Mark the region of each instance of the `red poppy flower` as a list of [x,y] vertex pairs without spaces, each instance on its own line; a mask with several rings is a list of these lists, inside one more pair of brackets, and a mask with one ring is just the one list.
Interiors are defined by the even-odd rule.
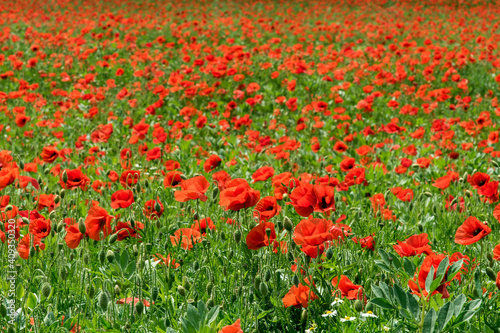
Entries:
[[[117,300],[116,304],[129,304],[133,302],[134,306],[139,302],[141,301],[139,298],[135,298],[129,297],[130,298],[125,298],[118,300]],[[142,301],[144,305],[146,307],[150,307],[150,302],[144,299]]]
[[375,244],[374,239],[372,235],[359,239],[357,237],[353,237],[352,239],[356,244],[360,244],[361,246],[361,248],[366,248],[372,250],[370,251],[374,251],[375,249]]
[[335,189],[333,186],[313,185],[313,191],[316,198],[316,204],[314,207],[314,212],[318,212],[325,213],[328,217],[331,212],[336,210],[335,207],[335,201],[334,199]]
[[48,208],[49,212],[51,212],[60,204],[55,204],[54,200],[56,196],[55,194],[40,194],[39,198],[38,199],[38,205],[37,210],[41,210],[46,207]]
[[252,179],[254,183],[260,181],[265,181],[270,178],[273,177],[275,172],[273,167],[267,166],[263,166],[255,171],[252,176]]
[[180,187],[180,184],[182,180],[181,176],[182,174],[182,172],[178,171],[169,171],[165,176],[164,181],[163,183],[165,188],[174,187]]
[[50,220],[46,220],[45,218],[41,217],[42,218],[37,218],[30,221],[29,228],[29,232],[36,237],[41,239],[46,237],[50,234],[51,228]]
[[261,199],[257,204],[254,209],[254,217],[259,218],[260,221],[264,221],[266,222],[273,217],[277,215],[281,211],[281,207],[277,203],[277,199],[273,196],[268,196]]
[[453,178],[452,176],[448,175],[446,175],[435,180],[435,182],[431,185],[440,189],[445,189],[449,187]]
[[140,171],[128,170],[122,173],[120,177],[120,184],[124,187],[130,187],[136,184],[140,178]]
[[282,299],[284,306],[287,307],[293,306],[297,308],[307,308],[309,304],[309,301],[313,301],[319,297],[312,291],[311,292],[309,286],[309,282],[306,278],[304,281],[306,284],[299,283],[297,288],[294,284],[289,291]]
[[135,221],[135,227],[133,228],[130,222],[119,222],[116,224],[114,233],[119,235],[118,236],[116,240],[121,241],[128,238],[140,238],[140,236],[137,232],[138,230],[142,230],[144,228],[144,224],[140,222]]
[[207,196],[204,194],[208,189],[210,185],[204,176],[196,176],[196,177],[189,179],[181,181],[181,190],[177,190],[174,194],[176,201],[182,202],[186,202],[190,200],[195,200],[199,199],[204,202],[207,200]]
[[217,333],[243,333],[243,332],[240,325],[240,320],[239,318],[236,322],[231,325],[225,326]]
[[90,179],[84,174],[83,173],[80,168],[79,168],[71,170],[67,169],[65,171],[67,176],[67,180],[65,183],[62,178],[64,173],[64,172],[60,174],[60,184],[63,188],[68,189],[73,189],[78,188],[78,187],[85,191],[87,187],[90,183]]
[[16,177],[16,171],[11,168],[2,168],[0,171],[0,190],[2,190],[15,181]]
[[345,159],[340,163],[340,167],[341,171],[346,172],[347,172],[352,169],[353,169],[356,163],[356,161],[354,158],[348,157],[347,158],[343,158]]
[[411,202],[413,199],[414,194],[412,189],[401,189],[396,195],[399,200],[406,202]]
[[335,294],[335,290],[339,290],[342,297],[346,297],[351,300],[359,299],[363,300],[363,290],[361,285],[355,285],[346,275],[342,275],[339,282],[338,277],[334,278],[331,283],[335,289],[332,294]]
[[85,221],[87,233],[88,233],[90,238],[97,241],[101,240],[100,235],[102,231],[104,239],[112,232],[111,225],[111,221],[114,217],[108,214],[108,212],[103,208],[97,205],[91,207],[88,213],[87,217]]
[[[155,219],[163,215],[164,210],[164,206],[163,205],[159,199],[159,197],[155,200],[152,199],[147,201],[144,206],[143,213],[147,218],[151,218]],[[157,212],[157,207],[156,203],[158,203],[160,209]]]
[[124,208],[131,206],[134,201],[134,196],[132,191],[130,190],[117,190],[119,191],[114,192],[111,197],[111,206],[113,209]]
[[275,176],[272,178],[272,182],[274,189],[274,195],[277,200],[283,200],[284,195],[290,193],[288,192],[300,183],[295,177],[292,177],[292,173],[286,172]]
[[176,231],[175,230],[174,236],[170,236],[171,243],[175,246],[177,246],[177,244],[181,243],[181,247],[186,250],[194,248],[193,247],[193,243],[201,242],[201,236],[200,232],[190,228],[181,228]]
[[231,179],[230,175],[225,171],[223,170],[216,172],[212,175],[212,180],[216,182],[218,187],[219,191],[224,191],[222,190],[226,189],[226,183],[230,181]]
[[[41,239],[35,236],[35,237],[29,234],[26,234],[21,240],[18,244],[18,246],[17,250],[19,254],[20,257],[26,260],[29,258],[29,254],[31,245],[37,250],[39,249],[44,250],[45,248],[45,244],[41,243]],[[31,242],[31,237],[33,237],[33,242]]]
[[487,173],[476,172],[474,175],[470,176],[469,175],[467,180],[472,187],[476,189],[479,189],[490,181],[490,177]]
[[205,172],[209,172],[213,170],[219,166],[221,164],[222,160],[219,156],[215,155],[211,155],[204,163],[203,167]]
[[478,241],[486,236],[491,232],[491,228],[486,225],[475,218],[476,217],[470,216],[457,230],[455,236],[455,243],[463,245],[469,245],[474,243]]
[[204,236],[206,235],[206,229],[215,230],[216,226],[215,225],[210,217],[206,217],[208,218],[202,218],[200,221],[196,220],[194,221],[195,223],[191,225],[191,228],[199,232]]
[[380,209],[385,207],[386,201],[384,195],[385,194],[378,193],[373,195],[370,198],[371,204],[372,202],[372,207],[374,211],[375,215],[379,210]]
[[298,186],[294,188],[290,195],[291,203],[286,203],[293,205],[296,211],[300,216],[307,217],[312,214],[317,203],[317,199],[312,185],[308,183],[304,182],[299,182]]
[[237,211],[243,209],[255,206],[260,198],[260,192],[251,188],[246,180],[239,178],[228,181],[226,185],[226,189],[220,193],[220,199],[219,204],[227,210]]
[[[249,249],[253,250],[257,250],[262,247],[267,246],[273,243],[276,238],[275,225],[271,222],[265,222],[261,223],[252,229],[248,234],[246,238],[246,243]],[[268,238],[266,231],[268,229],[270,229],[270,235]]]
[[402,242],[397,240],[397,244],[393,246],[394,250],[402,257],[413,256],[424,253],[424,254],[428,255],[432,254],[432,250],[429,244],[428,235],[425,233],[417,235],[414,235]]
[[59,152],[55,147],[51,146],[47,146],[43,148],[41,155],[42,160],[47,163],[53,163],[59,156]]
[[[412,292],[420,297],[427,297],[428,293],[425,289],[425,282],[429,273],[430,273],[431,267],[434,267],[434,274],[433,278],[436,279],[437,270],[441,262],[446,256],[442,254],[431,254],[426,257],[423,262],[419,270],[415,275],[413,279],[408,282],[408,285]],[[442,298],[448,298],[449,294],[446,288],[449,283],[446,283],[446,273],[442,282],[437,289],[432,292],[431,296],[440,293],[442,294]]]
[[179,162],[174,160],[169,160],[165,162],[165,166],[166,170],[170,170],[168,171],[179,169],[181,166]]
[[500,244],[499,244],[494,248],[493,252],[493,256],[494,260],[500,260]]
[[72,249],[76,249],[79,245],[81,241],[84,237],[89,237],[88,233],[87,231],[85,235],[80,232],[79,228],[77,223],[75,223],[71,225],[66,227],[66,234],[65,241],[68,247]]
[[180,267],[180,264],[175,262],[175,259],[172,259],[169,253],[166,258],[160,254],[158,253],[152,257],[159,261],[159,264],[164,265],[168,266],[166,267],[175,268],[173,269]]

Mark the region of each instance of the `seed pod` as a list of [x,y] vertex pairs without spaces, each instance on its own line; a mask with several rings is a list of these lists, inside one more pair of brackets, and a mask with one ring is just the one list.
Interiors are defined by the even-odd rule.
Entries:
[[493,268],[487,267],[486,270],[486,272],[488,276],[492,281],[496,281],[496,275],[492,269]]
[[293,224],[291,220],[291,219],[286,216],[284,218],[283,225],[286,231],[291,232],[293,228]]
[[140,315],[143,313],[144,307],[144,303],[141,301],[140,301],[135,304],[135,309],[137,314]]
[[264,276],[264,281],[267,282],[271,279],[271,274],[270,270],[267,270]]
[[491,252],[488,252],[487,254],[487,258],[489,262],[494,262],[494,260],[493,256]]
[[196,271],[198,271],[200,267],[199,264],[199,262],[198,261],[194,261],[193,265],[193,269]]
[[241,232],[240,230],[236,230],[234,234],[234,239],[236,243],[239,243],[241,240],[241,236],[242,238]]
[[42,284],[41,291],[42,295],[46,298],[50,295],[51,291],[51,286],[49,282],[45,282]]
[[184,296],[182,297],[186,296],[187,293],[185,288],[181,285],[180,284],[177,288],[177,292],[182,296]]
[[101,264],[104,264],[104,262],[106,258],[106,254],[103,249],[99,252],[99,260]]
[[302,323],[306,323],[308,318],[308,314],[307,309],[303,309],[301,315],[301,321]]
[[265,297],[268,295],[269,291],[268,287],[266,283],[267,282],[261,282],[259,288],[259,290],[262,296]]
[[365,310],[368,312],[369,311],[373,312],[374,307],[373,303],[370,302],[366,305]]
[[152,289],[151,294],[151,298],[154,303],[156,301],[158,297],[159,291],[157,286],[154,286]]
[[66,184],[68,180],[68,176],[66,170],[64,170],[62,176],[63,183],[64,183]]
[[109,244],[112,244],[116,242],[118,237],[118,236],[117,232],[116,234],[112,234],[109,239]]
[[363,305],[360,300],[356,300],[354,303],[354,308],[357,312],[361,312],[363,309]]
[[115,285],[114,288],[114,292],[115,296],[117,296],[121,294],[121,289],[119,285]]
[[108,307],[109,301],[108,297],[105,291],[102,291],[99,297],[99,304],[100,308],[104,311],[106,311]]

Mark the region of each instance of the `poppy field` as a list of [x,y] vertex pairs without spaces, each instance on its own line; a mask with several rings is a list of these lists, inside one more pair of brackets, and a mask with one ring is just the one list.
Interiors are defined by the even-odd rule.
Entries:
[[77,0],[5,1],[0,2],[0,332],[153,332],[157,333],[320,332],[500,332],[500,134],[500,5],[495,1],[363,1],[258,1],[117,1]]

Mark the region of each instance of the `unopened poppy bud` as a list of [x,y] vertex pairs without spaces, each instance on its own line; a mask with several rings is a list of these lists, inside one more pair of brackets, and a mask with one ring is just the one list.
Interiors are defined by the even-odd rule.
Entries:
[[60,196],[56,195],[54,198],[54,203],[57,204],[59,203],[61,199]]
[[188,179],[186,175],[182,174],[180,176],[181,179],[186,180]]
[[135,221],[135,220],[131,218],[130,220],[130,224],[133,229],[135,229],[136,226]]
[[0,305],[0,317],[6,317],[7,313],[7,309],[4,303],[2,302]]
[[261,280],[260,276],[256,275],[258,276],[255,276],[254,281],[254,288],[255,290],[259,290],[259,285],[260,287]]
[[49,282],[45,282],[42,284],[41,291],[42,295],[46,298],[48,298],[51,292],[51,286]]
[[63,200],[65,196],[65,192],[66,193],[64,189],[62,189],[59,193],[59,195]]
[[279,219],[276,223],[276,228],[277,226],[278,230],[282,230],[283,228],[283,222],[280,220]]
[[61,269],[60,274],[60,276],[62,280],[66,280],[68,276],[68,271],[66,267],[64,265]]
[[115,255],[113,251],[112,250],[108,250],[106,254],[106,258],[110,264],[111,263],[114,261],[115,257]]
[[306,309],[303,309],[301,315],[301,321],[302,323],[306,323],[308,318],[308,313]]
[[156,213],[160,213],[161,211],[161,207],[159,203],[159,202],[156,201],[154,206]]
[[19,161],[19,164],[20,170],[24,170],[24,162],[23,161]]
[[271,229],[270,228],[266,228],[265,232],[266,232],[267,237],[269,238],[271,234]]
[[487,258],[489,262],[493,262],[494,260],[493,256],[491,252],[488,252],[487,254]]
[[331,260],[333,257],[333,251],[331,247],[329,248],[328,248],[326,252],[326,256],[327,260]]
[[357,312],[361,312],[363,309],[363,305],[360,300],[356,300],[354,303],[354,308]]
[[214,187],[213,191],[212,192],[212,197],[214,201],[216,199],[219,192],[219,191],[218,187]]
[[34,247],[32,246],[31,245],[29,252],[29,256],[32,257],[35,255],[36,251]]
[[267,270],[264,276],[264,281],[268,282],[271,278],[271,274],[270,270]]
[[22,217],[22,219],[23,223],[28,224],[30,223],[30,220],[26,217]]
[[90,299],[94,299],[93,298],[95,295],[95,288],[93,284],[91,283],[88,287],[87,285],[86,292]]
[[184,287],[180,285],[177,287],[177,291],[179,294],[180,295],[184,297],[186,295],[186,291]]
[[103,311],[106,311],[108,307],[109,301],[108,297],[105,291],[102,291],[99,297],[99,305]]
[[144,303],[141,301],[140,301],[135,304],[135,309],[137,314],[140,315],[143,313],[144,307]]
[[84,264],[88,265],[90,261],[90,255],[89,257],[88,253],[84,253],[82,257]]
[[190,290],[191,286],[191,284],[187,278],[184,282],[184,287],[186,290]]
[[284,225],[285,230],[288,230],[286,231],[291,232],[293,228],[293,224],[290,218],[289,218],[285,216],[284,219],[283,225]]
[[295,286],[298,287],[300,282],[299,277],[298,279],[297,275],[294,275],[292,280]]
[[494,160],[491,161],[491,162],[494,167],[498,168],[499,166],[499,164]]
[[206,291],[208,295],[209,294],[210,295],[212,291],[214,285],[212,284],[214,283],[209,282],[206,287]]
[[419,222],[418,224],[417,222],[417,227],[420,232],[423,232],[423,225]]
[[470,190],[466,190],[465,193],[467,197],[472,197],[472,192]]
[[366,305],[365,310],[368,312],[369,311],[373,312],[374,308],[374,307],[373,303],[370,302]]
[[57,231],[58,233],[62,232],[65,226],[65,223],[62,221],[58,223],[57,227]]
[[267,282],[261,282],[259,288],[259,290],[262,296],[265,297],[268,295],[269,291],[268,287],[266,283]]
[[236,230],[234,234],[234,239],[236,243],[239,243],[241,240],[241,236],[242,238],[241,232],[240,230]]
[[196,272],[198,270],[200,266],[199,267],[199,262],[197,261],[196,260],[193,264],[193,268]]
[[144,186],[147,188],[149,188],[149,184],[150,186],[148,179],[146,179],[144,183]]
[[13,208],[13,206],[12,205],[8,205],[6,206],[4,211],[7,212],[11,211]]
[[427,191],[423,193],[428,197],[432,197],[432,193]]
[[486,272],[488,276],[492,281],[496,281],[496,275],[492,269],[493,268],[487,267],[486,270]]
[[114,292],[115,296],[117,296],[121,294],[121,289],[119,285],[115,285],[114,288]]
[[118,236],[117,232],[116,234],[112,234],[109,239],[109,244],[112,244],[116,242],[118,237]]
[[157,286],[154,286],[152,289],[151,294],[151,298],[154,303],[157,300],[159,292],[159,290]]
[[67,183],[68,180],[68,176],[66,171],[67,170],[63,171],[62,178],[63,182],[66,183]]
[[101,264],[105,264],[104,263],[106,257],[106,255],[104,251],[105,250],[101,250],[99,253],[99,260]]

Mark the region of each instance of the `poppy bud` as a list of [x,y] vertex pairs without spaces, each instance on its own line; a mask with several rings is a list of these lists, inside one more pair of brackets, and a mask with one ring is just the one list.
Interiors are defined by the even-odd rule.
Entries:
[[423,193],[428,197],[432,197],[432,193],[427,191]]
[[354,308],[357,312],[361,312],[363,310],[363,306],[360,300],[356,300],[354,303]]
[[265,275],[264,276],[264,281],[268,282],[271,278],[271,272],[268,270],[267,270]]
[[213,200],[215,200],[217,196],[219,191],[218,187],[214,187],[213,191],[212,192],[212,196]]
[[32,246],[31,245],[29,252],[29,256],[32,257],[34,256],[36,252],[34,247]]
[[68,179],[68,176],[66,171],[67,170],[63,171],[62,177],[63,183],[67,183]]
[[494,260],[492,253],[491,255],[491,252],[488,252],[487,254],[487,258],[490,263],[495,261]]
[[49,296],[51,292],[51,286],[49,282],[45,282],[42,284],[41,291],[42,295],[46,298],[49,297]]
[[220,233],[220,237],[222,241],[225,241],[226,239],[226,235],[224,231],[222,230]]
[[260,276],[256,275],[258,276],[255,276],[254,281],[254,286],[255,290],[259,290],[259,285],[260,287],[261,280]]
[[308,318],[308,313],[306,309],[303,309],[301,315],[301,321],[302,323],[306,323]]
[[487,267],[486,270],[486,272],[488,276],[492,281],[496,281],[496,275],[492,269],[493,268]]
[[373,312],[374,307],[373,303],[370,302],[366,305],[365,310],[368,312],[369,311]]
[[184,287],[186,290],[190,290],[191,286],[191,284],[187,278],[184,283]]
[[114,292],[115,296],[117,296],[121,294],[121,289],[119,285],[115,285],[114,288]]
[[300,282],[298,277],[296,276],[298,275],[294,275],[292,280],[295,286],[298,287]]
[[180,285],[177,288],[177,292],[182,296],[184,297],[186,295],[186,291],[184,287]]
[[212,291],[214,285],[212,284],[214,283],[209,282],[206,287],[206,291],[208,295],[209,294],[210,295]]
[[326,252],[326,256],[327,260],[331,260],[333,257],[333,253],[334,255],[332,248],[330,248],[332,247],[328,248]]
[[193,264],[193,268],[196,272],[199,268],[199,262],[197,261],[196,260]]
[[271,234],[271,229],[270,228],[266,228],[265,232],[266,232],[267,237],[269,238]]
[[138,270],[142,270],[144,267],[144,261],[142,257],[143,256],[139,256],[137,261],[136,266]]
[[23,161],[19,161],[19,164],[20,170],[24,170],[24,162]]
[[99,297],[99,305],[103,311],[106,311],[108,307],[109,301],[108,297],[105,291],[102,291]]
[[112,234],[109,239],[109,244],[112,244],[116,242],[118,237],[118,234]]
[[157,300],[159,292],[159,290],[157,286],[154,286],[152,289],[151,294],[151,298],[154,303]]
[[465,193],[467,197],[472,197],[472,192],[470,190],[466,190]]
[[159,203],[159,202],[156,201],[154,206],[156,213],[160,213],[161,211],[161,207]]
[[108,250],[106,254],[106,258],[110,264],[111,263],[114,261],[115,257],[115,255],[113,251],[112,250]]
[[207,308],[211,308],[214,307],[215,304],[213,298],[209,298],[207,301]]
[[276,222],[276,227],[279,229],[277,230],[282,230],[283,228],[283,222],[280,220]]
[[240,230],[236,230],[234,234],[234,239],[236,243],[239,243],[241,239],[241,232]]
[[22,217],[22,221],[26,224],[29,224],[30,222],[30,220],[28,218],[24,217]]
[[262,296],[265,297],[268,295],[269,291],[267,284],[265,282],[261,282],[259,286],[259,290]]
[[149,188],[149,184],[150,186],[148,179],[146,179],[144,183],[144,186],[147,188]]
[[106,255],[104,251],[105,250],[101,250],[99,253],[99,260],[101,264],[104,264],[105,259]]
[[495,168],[498,168],[499,166],[499,164],[494,160],[491,161],[491,162]]
[[11,211],[13,208],[13,206],[12,205],[8,205],[6,206],[4,211],[7,212]]
[[291,220],[289,220],[291,219],[285,216],[284,219],[284,220],[283,224],[285,229],[289,232],[291,232],[293,228],[293,224]]
[[90,299],[94,299],[93,298],[95,295],[95,288],[93,284],[91,283],[88,287],[87,285],[86,292]]
[[139,315],[141,315],[144,309],[144,303],[141,301],[140,301],[136,303],[135,306],[136,313]]

